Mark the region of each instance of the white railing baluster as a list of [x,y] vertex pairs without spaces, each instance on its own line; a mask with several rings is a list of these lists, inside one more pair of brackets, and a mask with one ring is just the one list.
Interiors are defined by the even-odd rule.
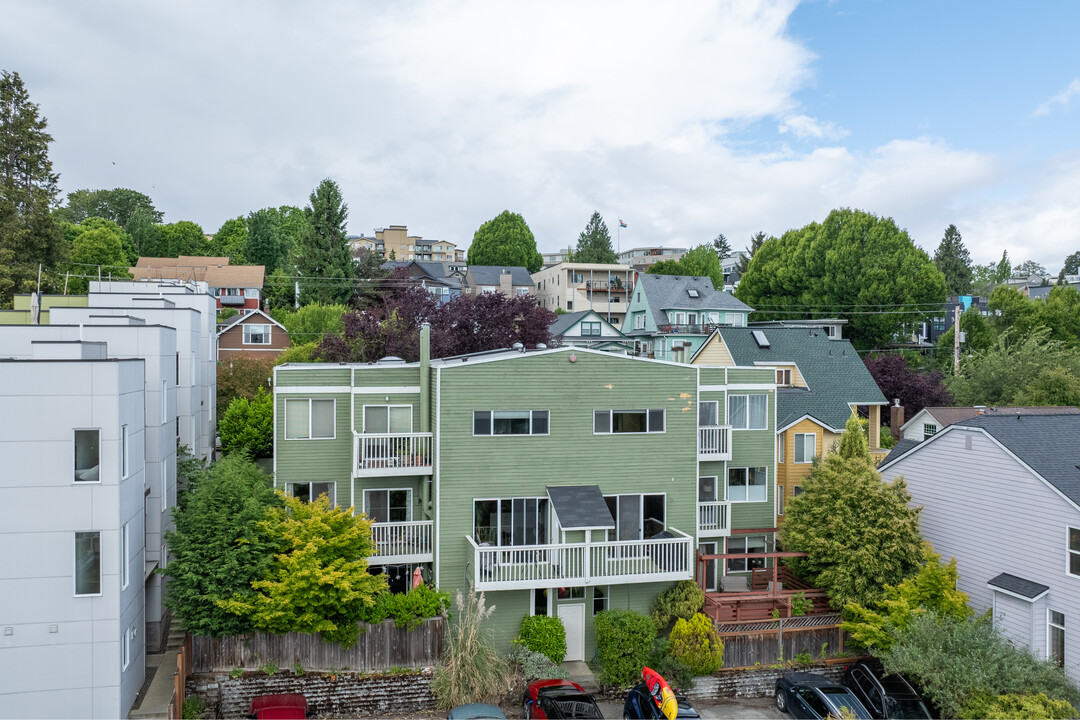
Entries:
[[395,433],[391,434],[354,434],[354,465],[356,476],[391,475],[430,473],[432,466],[432,433]]

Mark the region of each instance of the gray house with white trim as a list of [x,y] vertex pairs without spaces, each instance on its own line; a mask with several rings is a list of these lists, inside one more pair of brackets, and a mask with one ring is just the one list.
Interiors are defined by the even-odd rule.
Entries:
[[899,455],[893,452],[879,468],[886,481],[903,475],[916,505],[923,506],[921,523],[924,536],[944,558],[956,557],[959,574],[958,588],[970,596],[970,605],[980,612],[991,610],[995,625],[1016,643],[1030,648],[1035,655],[1060,662],[1071,679],[1080,683],[1080,442],[1080,415],[983,415],[953,424]]

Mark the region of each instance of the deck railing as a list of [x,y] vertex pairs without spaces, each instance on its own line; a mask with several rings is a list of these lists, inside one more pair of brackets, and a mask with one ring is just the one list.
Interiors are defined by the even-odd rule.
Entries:
[[706,501],[698,503],[698,532],[716,535],[727,535],[730,531],[730,501]]
[[433,557],[433,520],[420,521],[373,523],[371,527],[373,541],[375,548],[375,555],[370,562],[374,564],[385,562],[405,563],[412,562],[431,562]]
[[354,434],[354,477],[371,476],[432,474],[432,433],[416,433]]
[[724,425],[722,426],[711,426],[699,427],[698,440],[698,449],[699,459],[708,460],[723,460],[730,459],[731,453],[731,426]]

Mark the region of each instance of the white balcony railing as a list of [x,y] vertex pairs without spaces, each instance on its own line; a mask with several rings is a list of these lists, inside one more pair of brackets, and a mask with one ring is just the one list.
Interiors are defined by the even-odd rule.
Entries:
[[731,426],[723,426],[715,426],[699,427],[698,438],[698,450],[699,460],[731,460]]
[[526,589],[544,585],[561,585],[621,584],[689,579],[693,577],[693,539],[677,530],[669,530],[675,537],[657,538],[645,540],[523,546],[508,546],[478,545],[471,536],[465,536],[472,556],[473,579],[476,590]]
[[432,433],[394,433],[390,434],[354,434],[354,477],[405,475],[426,475],[432,473]]
[[698,503],[698,534],[719,535],[730,535],[730,501],[706,501]]
[[373,523],[371,527],[375,554],[370,560],[371,564],[385,563],[389,564],[433,562],[433,520],[420,521]]

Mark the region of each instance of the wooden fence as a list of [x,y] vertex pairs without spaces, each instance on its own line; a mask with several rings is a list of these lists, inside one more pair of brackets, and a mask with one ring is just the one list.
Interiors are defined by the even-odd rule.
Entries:
[[746,623],[728,623],[717,626],[724,645],[723,660],[725,668],[751,667],[758,663],[765,665],[794,660],[796,655],[806,654],[816,661],[844,654],[844,645],[847,634],[839,628],[840,617],[836,615],[819,615]]
[[340,670],[356,672],[375,672],[397,667],[425,667],[435,665],[441,656],[445,645],[445,623],[442,617],[425,620],[421,626],[411,631],[397,627],[391,619],[377,625],[362,625],[358,643],[347,649],[335,642],[324,642],[318,634],[289,633],[281,635],[254,633],[223,638],[193,637],[191,658],[192,672],[227,672],[235,669],[256,670],[271,663],[283,670],[300,666],[306,671],[321,671]]
[[[167,714],[168,720],[180,720],[183,716],[183,705],[186,695],[186,679],[191,672],[192,642],[192,635],[186,635],[183,645],[178,652],[176,666],[173,673],[173,689],[168,708]],[[159,672],[168,669],[163,667]]]

